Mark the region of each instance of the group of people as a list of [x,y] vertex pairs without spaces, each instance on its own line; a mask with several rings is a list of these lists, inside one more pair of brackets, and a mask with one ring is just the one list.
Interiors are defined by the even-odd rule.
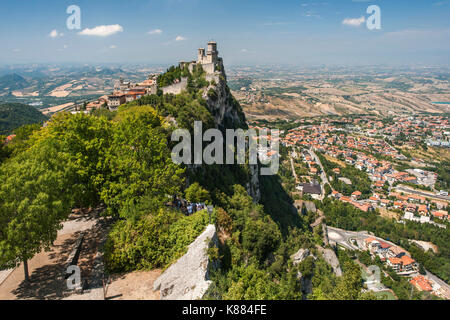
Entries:
[[177,208],[181,210],[184,214],[191,215],[196,212],[202,210],[206,209],[206,204],[204,203],[192,203],[184,199],[179,199],[181,198],[174,197],[173,201],[172,202],[172,206]]

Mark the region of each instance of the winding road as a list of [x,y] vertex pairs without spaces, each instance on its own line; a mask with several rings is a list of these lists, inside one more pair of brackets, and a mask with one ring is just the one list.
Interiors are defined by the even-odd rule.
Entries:
[[396,186],[395,189],[405,193],[414,194],[425,197],[430,198],[432,198],[440,200],[449,201],[450,203],[450,196],[444,196],[432,194],[404,187],[400,186]]

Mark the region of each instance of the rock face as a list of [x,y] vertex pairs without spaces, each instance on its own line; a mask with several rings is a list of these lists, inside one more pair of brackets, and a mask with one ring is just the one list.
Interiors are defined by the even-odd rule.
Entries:
[[334,251],[330,249],[325,249],[319,246],[316,246],[319,251],[322,255],[324,259],[332,268],[336,276],[340,277],[341,275],[342,277],[342,270],[341,270],[339,261]]
[[246,188],[248,193],[253,199],[254,202],[258,204],[261,199],[261,196],[259,178],[259,165],[249,165],[250,169],[250,180]]
[[[207,107],[213,116],[216,127],[221,130],[228,129],[234,129],[241,128],[245,130],[247,127],[245,116],[240,105],[233,96],[227,84],[225,70],[222,61],[218,61],[218,70],[211,74],[207,74],[206,79],[212,83],[205,89],[203,96],[207,103]],[[255,203],[259,203],[261,196],[259,177],[259,167],[258,163],[253,165],[249,165],[250,172],[246,186],[247,191]],[[248,143],[246,148],[248,151]]]
[[296,265],[300,263],[309,256],[310,252],[308,249],[299,249],[296,253],[291,256],[292,261],[293,259],[293,264]]
[[[203,97],[207,101],[207,106],[214,118],[216,125],[219,129],[243,128],[247,127],[244,114],[238,102],[236,101],[227,85],[226,75],[223,64],[219,63],[219,71],[215,71],[215,73],[207,76],[206,80],[214,82],[208,86],[204,92]],[[215,95],[207,94],[212,92],[212,90],[216,93]]]
[[167,269],[164,272],[154,283],[153,290],[160,290],[160,296],[161,300],[192,300],[201,299],[211,284],[209,277],[209,268],[213,267],[210,262],[207,251],[211,246],[217,246],[218,242],[215,225],[208,225],[206,229],[194,242],[189,245],[187,253]]
[[297,277],[301,284],[301,290],[303,294],[304,298],[306,298],[306,296],[312,293],[312,282],[311,277],[303,277],[302,273],[300,272],[298,272]]
[[[204,88],[202,97],[206,102],[206,106],[214,120],[215,127],[225,133],[225,129],[239,129],[246,130],[248,127],[244,113],[239,103],[233,96],[227,84],[227,79],[222,58],[219,58],[215,43],[208,43],[208,54],[206,57],[204,49],[200,48],[198,61],[188,63],[184,62],[180,62],[180,67],[188,66],[191,73],[195,65],[201,65],[205,73],[205,79],[209,84]],[[247,191],[255,203],[260,203],[261,195],[259,176],[259,164],[251,164],[249,167],[249,173],[245,182]],[[166,87],[162,88],[164,94],[169,93],[178,94],[187,88],[187,78],[182,78],[180,82]],[[195,164],[188,166],[191,169],[199,169],[202,165]],[[248,142],[246,148],[248,151]]]

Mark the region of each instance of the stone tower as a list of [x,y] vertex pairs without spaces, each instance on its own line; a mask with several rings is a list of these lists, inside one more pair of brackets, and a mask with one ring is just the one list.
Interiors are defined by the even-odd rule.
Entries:
[[216,70],[217,65],[222,64],[222,58],[218,57],[217,43],[214,41],[210,41],[207,48],[208,48],[205,55],[205,48],[198,48],[198,57],[197,61],[195,61],[189,64],[189,69],[191,73],[194,66],[197,65],[201,65],[204,71],[208,74],[213,74]]
[[213,41],[212,41],[208,42],[207,60],[207,63],[215,63],[217,62],[218,54],[217,47],[217,43]]
[[206,58],[205,53],[205,49],[203,48],[199,48],[198,51],[198,63],[203,63],[204,59]]

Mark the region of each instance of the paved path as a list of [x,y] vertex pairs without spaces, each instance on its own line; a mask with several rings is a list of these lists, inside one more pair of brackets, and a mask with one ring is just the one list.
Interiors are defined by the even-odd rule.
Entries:
[[[86,231],[87,234],[82,246],[82,250],[78,262],[81,272],[82,279],[88,279],[88,288],[91,292],[95,291],[102,293],[103,288],[94,282],[94,275],[96,271],[96,257],[98,250],[100,239],[106,236],[106,223],[110,219],[102,218],[98,219],[96,209],[76,214],[71,215],[70,220],[63,223],[63,228],[58,231],[57,239],[48,251],[43,250],[28,261],[29,271],[31,281],[30,285],[25,285],[24,278],[23,265],[11,271],[4,270],[0,272],[0,300],[31,299],[62,299],[74,293],[68,290],[66,281],[64,277],[67,264],[67,260],[79,236],[80,232]],[[90,298],[95,299],[92,294]]]
[[325,218],[322,211],[321,210],[317,210],[317,211],[319,215],[319,217],[311,224],[310,225],[311,228],[315,228],[316,226],[320,225],[320,224],[323,220]]

